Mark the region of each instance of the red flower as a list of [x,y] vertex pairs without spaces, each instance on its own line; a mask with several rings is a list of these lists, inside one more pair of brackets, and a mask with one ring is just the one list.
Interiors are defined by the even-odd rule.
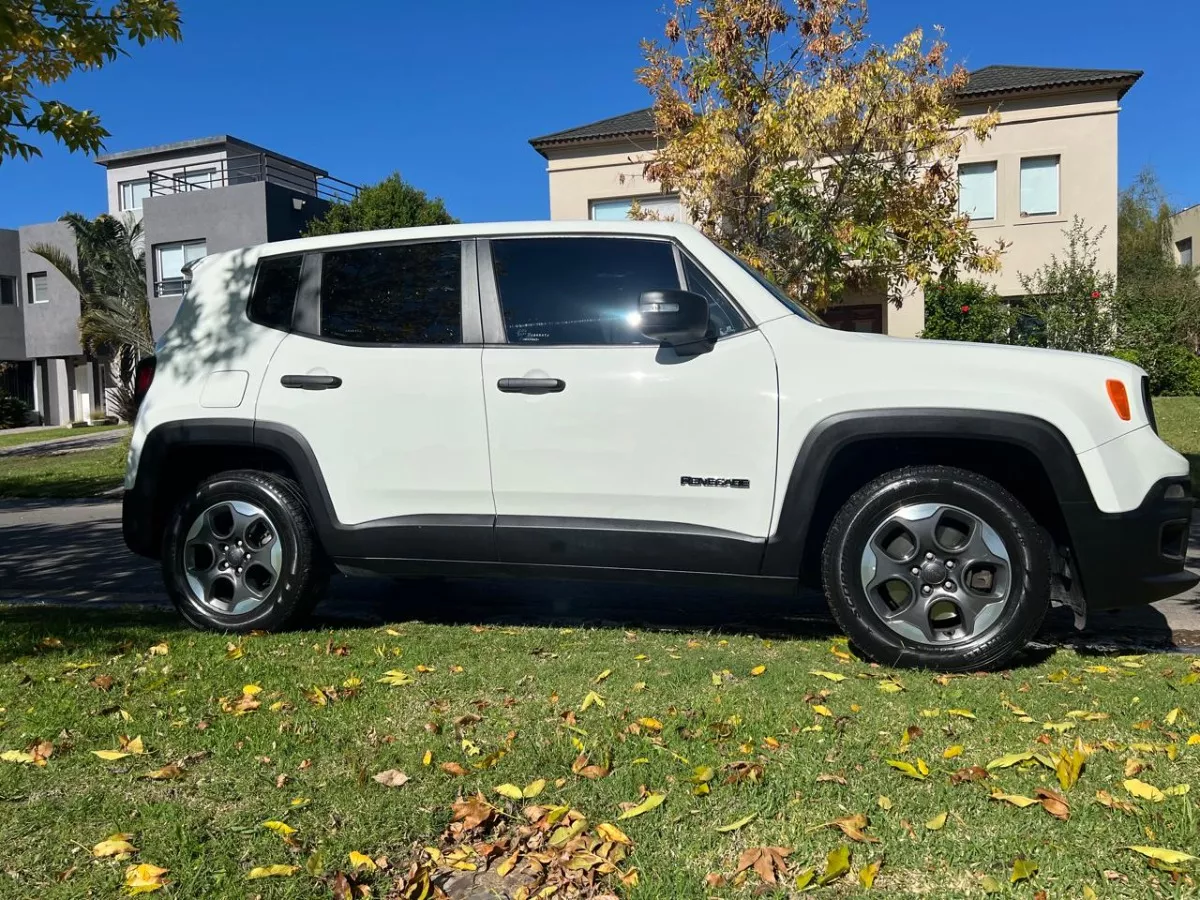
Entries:
[[1091,294],[1091,299],[1096,300],[1101,298],[1101,294],[1097,291],[1093,291]]
[[970,312],[970,305],[963,305],[961,308],[961,312],[965,314]]

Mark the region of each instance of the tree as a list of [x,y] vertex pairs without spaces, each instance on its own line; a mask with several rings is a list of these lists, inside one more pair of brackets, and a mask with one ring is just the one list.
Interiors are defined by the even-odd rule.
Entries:
[[891,48],[869,43],[864,0],[675,0],[666,25],[666,43],[642,42],[646,63],[638,78],[652,93],[659,149],[645,167],[645,175],[680,195],[696,226],[797,296],[822,308],[846,289],[881,288],[898,304],[907,284],[924,284],[947,270],[995,271],[1003,247],[982,247],[957,208],[956,158],[968,133],[984,140],[998,119],[990,113],[960,127],[954,97],[968,77],[962,66],[946,67],[947,47],[940,39],[928,44],[918,29]]
[[175,0],[119,0],[106,6],[90,0],[0,0],[0,139],[0,164],[7,158],[41,156],[41,150],[22,135],[48,134],[72,151],[98,152],[108,134],[97,115],[89,110],[77,110],[60,101],[34,95],[35,86],[47,87],[64,80],[75,71],[101,68],[125,52],[121,43],[132,40],[141,46],[154,39],[180,40],[180,13]]
[[405,182],[398,173],[394,173],[377,184],[364,187],[351,202],[334,204],[323,215],[313,219],[308,225],[305,234],[311,236],[383,229],[432,225],[453,224],[458,221],[449,214],[440,198],[431,199],[422,191]]
[[1147,169],[1121,194],[1118,210],[1118,288],[1115,309],[1117,321],[1117,342],[1120,355],[1144,368],[1150,377],[1152,391],[1157,394],[1194,394],[1200,392],[1200,361],[1196,354],[1200,347],[1200,289],[1195,268],[1177,265],[1172,250],[1171,211],[1154,171]]
[[111,357],[116,365],[117,387],[109,390],[121,418],[131,422],[136,412],[133,396],[133,381],[136,364],[140,358],[153,354],[154,345],[146,284],[144,246],[141,223],[130,216],[122,220],[103,214],[92,221],[74,212],[61,217],[71,228],[77,244],[78,266],[60,247],[41,243],[30,248],[32,252],[44,258],[65,276],[81,297],[80,339],[88,353]]
[[1067,241],[1064,255],[1051,254],[1049,261],[1030,275],[1021,274],[1020,279],[1026,294],[1021,310],[1037,322],[1031,343],[1049,348],[1099,354],[1111,352],[1114,339],[1114,303],[1116,280],[1114,273],[1101,270],[1099,263],[1099,245],[1104,233],[1088,226],[1076,215],[1070,228],[1063,231]]

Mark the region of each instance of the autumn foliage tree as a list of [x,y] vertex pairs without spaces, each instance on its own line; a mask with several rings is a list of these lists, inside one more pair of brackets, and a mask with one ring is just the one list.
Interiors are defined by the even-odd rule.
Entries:
[[889,48],[868,41],[866,0],[674,0],[663,40],[642,43],[646,62],[638,77],[652,95],[660,149],[645,168],[646,176],[677,192],[696,226],[796,295],[821,308],[848,289],[879,289],[898,303],[907,284],[924,283],[949,270],[994,271],[1002,248],[981,246],[958,210],[955,160],[969,132],[982,141],[995,125],[995,115],[979,116],[962,126],[953,98],[968,78],[964,68],[947,64],[947,47],[940,39],[928,42],[918,29]]
[[0,159],[38,156],[42,151],[29,139],[36,134],[49,135],[73,151],[98,152],[109,135],[94,112],[76,109],[41,92],[77,71],[95,69],[115,60],[129,41],[142,46],[153,39],[180,39],[180,12],[175,0],[120,0],[114,3],[97,3],[92,0],[0,0]]

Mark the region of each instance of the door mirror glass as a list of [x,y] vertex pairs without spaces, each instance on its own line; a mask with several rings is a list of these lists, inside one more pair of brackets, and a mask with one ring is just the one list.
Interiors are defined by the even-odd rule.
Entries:
[[675,346],[698,342],[705,338],[708,330],[709,311],[707,300],[699,294],[680,290],[657,290],[644,292],[640,295],[638,307],[639,328],[642,333],[653,340]]

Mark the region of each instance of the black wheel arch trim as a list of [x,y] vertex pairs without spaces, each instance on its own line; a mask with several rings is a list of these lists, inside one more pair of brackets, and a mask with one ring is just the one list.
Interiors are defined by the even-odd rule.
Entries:
[[764,552],[762,575],[798,575],[812,520],[827,475],[838,454],[857,443],[882,439],[925,438],[952,438],[986,440],[1020,447],[1034,454],[1045,468],[1060,504],[1095,503],[1076,454],[1067,438],[1053,424],[1031,415],[977,410],[930,408],[850,410],[819,421],[808,434],[795,459],[781,503],[779,523]]

